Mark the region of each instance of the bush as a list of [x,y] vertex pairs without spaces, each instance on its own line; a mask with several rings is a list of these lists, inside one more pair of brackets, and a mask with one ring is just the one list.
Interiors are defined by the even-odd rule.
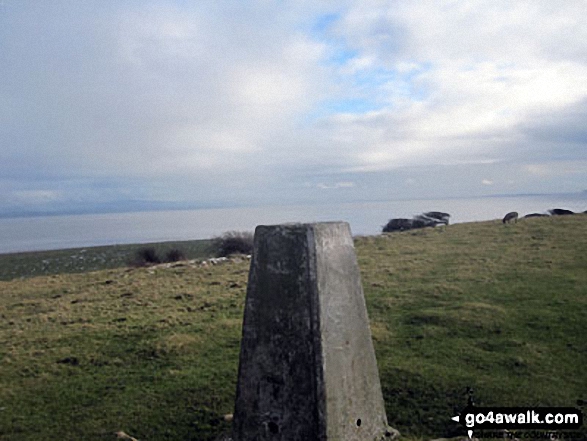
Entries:
[[226,257],[233,254],[252,254],[253,250],[253,234],[249,232],[230,231],[212,239],[211,250],[217,257]]
[[181,250],[177,248],[173,248],[166,253],[166,256],[165,261],[168,262],[177,262],[182,260],[186,260],[186,258],[185,253]]
[[136,262],[135,260],[136,265],[141,266],[161,263],[161,260],[157,254],[155,248],[151,247],[146,247],[138,250],[136,254]]

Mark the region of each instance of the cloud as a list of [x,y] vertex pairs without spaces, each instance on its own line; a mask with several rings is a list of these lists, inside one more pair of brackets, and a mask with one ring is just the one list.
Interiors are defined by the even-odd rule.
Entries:
[[543,163],[533,164],[527,164],[523,166],[523,171],[530,175],[543,178],[550,177],[562,177],[572,175],[585,175],[587,172],[587,160],[581,161],[560,161]]
[[[555,6],[546,2],[445,2],[432,4],[424,1],[390,5],[375,1],[355,2],[336,28],[336,32],[359,55],[348,63],[348,69],[352,70],[359,66],[366,72],[384,70],[395,73],[392,80],[372,88],[370,92],[382,102],[387,96],[387,105],[379,111],[345,116],[332,115],[331,124],[339,127],[339,138],[355,146],[354,170],[388,169],[417,164],[439,163],[445,156],[451,162],[489,162],[499,159],[504,145],[519,143],[518,127],[530,124],[535,113],[554,115],[583,101],[587,95],[587,42],[584,29],[577,14],[587,12],[587,6],[573,2]],[[397,89],[409,92],[398,96]],[[571,45],[573,50],[562,49]]]
[[[238,165],[237,157],[262,148],[265,141],[288,126],[320,96],[321,82],[317,61],[321,56],[321,43],[312,41],[301,33],[292,32],[288,16],[266,3],[253,9],[237,7],[237,11],[213,7],[205,2],[187,9],[171,3],[132,7],[110,3],[94,11],[69,4],[72,9],[35,6],[29,10],[15,6],[13,33],[29,35],[23,48],[15,38],[4,37],[8,57],[19,58],[19,65],[3,70],[2,75],[13,80],[8,94],[2,96],[16,112],[12,130],[2,135],[13,156],[21,157],[23,146],[37,166],[48,162],[64,170],[74,168],[92,174],[115,173],[140,175],[169,172],[178,168],[195,171],[220,166]],[[60,166],[51,160],[53,156],[64,163]],[[79,33],[81,41],[67,39]],[[36,47],[36,38],[47,47]]]
[[356,185],[352,182],[337,182],[337,183],[330,185],[320,183],[316,186],[321,189],[332,189],[351,188],[355,186]]
[[43,204],[61,199],[61,195],[59,191],[41,190],[24,190],[20,191],[15,191],[13,195],[16,200],[20,202],[24,202],[30,204]]
[[[383,178],[412,195],[479,193],[489,190],[528,192],[530,188],[581,189],[587,186],[587,174],[568,165],[587,161],[585,118],[587,110],[587,30],[581,19],[587,15],[587,6],[584,2],[508,1],[433,2],[418,0],[390,4],[376,0],[347,0],[335,2],[205,1],[92,2],[67,0],[59,2],[5,1],[0,20],[0,155],[0,197],[28,204],[17,192],[59,193],[59,201],[155,200],[234,204],[314,200],[317,196],[309,188],[346,189],[345,194],[356,199],[373,197]],[[493,186],[484,185],[479,176],[492,176]],[[562,174],[568,177],[564,185],[554,179]],[[538,184],[535,177],[553,180]]]

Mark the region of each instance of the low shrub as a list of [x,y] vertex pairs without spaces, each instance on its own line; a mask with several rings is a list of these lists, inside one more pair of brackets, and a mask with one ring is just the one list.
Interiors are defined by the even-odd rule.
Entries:
[[154,247],[146,247],[138,250],[136,254],[136,258],[135,263],[138,266],[142,266],[156,264],[161,263],[161,260],[158,255]]
[[211,250],[217,257],[226,257],[235,254],[252,254],[253,250],[253,241],[254,237],[252,233],[248,232],[230,231],[212,239]]
[[182,260],[186,260],[186,258],[185,254],[182,250],[177,248],[173,248],[166,253],[166,256],[165,261],[168,262],[177,262]]

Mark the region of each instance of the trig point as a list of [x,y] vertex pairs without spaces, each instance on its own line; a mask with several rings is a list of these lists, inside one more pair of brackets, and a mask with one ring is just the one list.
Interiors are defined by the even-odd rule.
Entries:
[[386,439],[389,433],[363,292],[350,229],[346,222],[263,226],[256,227],[253,259],[251,264],[245,309],[233,430],[233,441],[366,441]]

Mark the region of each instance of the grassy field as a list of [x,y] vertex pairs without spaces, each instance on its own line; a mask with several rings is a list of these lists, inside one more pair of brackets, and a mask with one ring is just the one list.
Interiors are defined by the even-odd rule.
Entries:
[[[449,418],[466,404],[465,387],[474,387],[477,406],[577,406],[577,400],[587,399],[587,215],[524,219],[516,224],[504,225],[499,221],[464,224],[355,239],[389,422],[409,439],[426,439],[462,433]],[[121,268],[74,274],[59,274],[0,282],[0,440],[114,440],[118,430],[142,440],[211,440],[230,427],[223,417],[233,411],[243,308],[249,260],[212,266],[183,263],[148,268]]]

